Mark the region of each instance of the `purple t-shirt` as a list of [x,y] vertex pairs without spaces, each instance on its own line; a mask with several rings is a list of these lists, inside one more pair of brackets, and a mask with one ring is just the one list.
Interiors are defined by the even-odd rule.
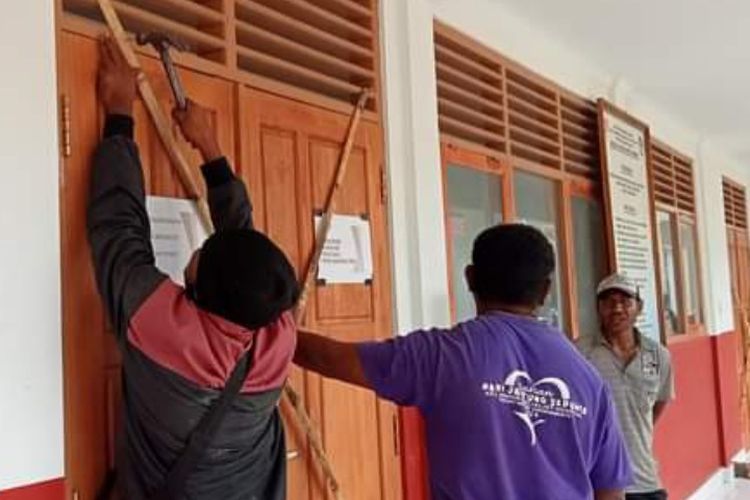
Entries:
[[593,498],[593,490],[625,488],[633,481],[631,469],[608,389],[595,371],[561,332],[535,319],[501,313],[492,313],[458,325],[449,330],[421,331],[385,342],[360,344],[359,354],[366,376],[379,396],[402,405],[419,407],[425,417],[432,497],[437,500],[580,500]]

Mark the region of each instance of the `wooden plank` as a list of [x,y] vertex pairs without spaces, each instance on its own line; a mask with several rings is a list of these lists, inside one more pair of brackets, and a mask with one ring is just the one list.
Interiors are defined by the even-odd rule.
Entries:
[[373,40],[373,34],[369,29],[315,5],[304,0],[249,0],[250,4],[262,5],[284,13],[301,22],[310,24],[331,33],[336,33],[341,37],[369,47]]
[[436,44],[435,48],[436,56],[436,61],[443,63],[449,66],[469,72],[474,73],[475,77],[492,85],[500,85],[502,78],[502,74],[499,68],[495,69],[489,68],[468,57],[462,55],[446,46]]
[[334,12],[350,21],[355,22],[366,27],[369,25],[372,18],[376,14],[372,6],[365,6],[359,3],[349,0],[308,0],[309,2],[319,6],[331,12]]
[[360,89],[357,85],[323,74],[319,72],[279,58],[241,46],[237,47],[241,68],[290,83],[291,82],[304,83],[306,87],[315,89],[325,93],[342,97],[352,96]]
[[472,139],[481,144],[499,144],[504,143],[504,135],[496,133],[461,122],[446,116],[441,116],[439,119],[440,130],[457,135],[466,139]]
[[[195,54],[215,52],[224,48],[224,41],[216,36],[205,33],[195,28],[125,3],[121,1],[113,0],[112,4],[118,14],[131,31],[164,31],[169,33],[189,44]],[[97,0],[67,0],[70,7],[86,12],[96,12],[97,6]]]
[[576,124],[585,129],[594,132],[597,128],[597,123],[595,118],[593,119],[590,117],[585,117],[581,115],[573,113],[567,109],[561,109],[561,118],[564,123],[571,123]]
[[216,10],[195,2],[188,0],[127,0],[129,4],[182,23],[187,24],[199,29],[203,26],[210,24],[219,24],[224,22],[225,16]]
[[[269,77],[243,70],[237,75],[237,81],[251,88],[265,91],[273,95],[285,97],[297,102],[303,102],[338,113],[344,113],[351,107],[354,96],[346,98],[322,94],[312,89],[303,88],[293,84],[277,80]],[[368,105],[368,110],[363,115],[363,119],[373,123],[380,123],[380,116],[374,109],[374,104],[372,100]]]
[[442,97],[471,108],[484,114],[491,114],[497,118],[502,119],[503,115],[503,107],[497,101],[493,101],[475,93],[469,92],[462,88],[444,80],[437,80],[438,97]]
[[554,117],[556,129],[559,121],[557,105],[541,98],[524,88],[517,85],[507,80],[506,84],[509,97],[512,97],[525,103],[540,111],[546,112],[552,117]]
[[556,143],[558,143],[560,138],[559,129],[555,129],[545,122],[533,119],[515,111],[510,110],[508,114],[509,124],[514,127],[521,129],[532,131],[538,135],[543,136]]
[[596,154],[592,152],[583,152],[579,150],[572,149],[563,147],[563,156],[566,161],[570,161],[586,165],[596,165],[598,162],[598,158]]
[[514,94],[511,90],[509,83],[506,80],[506,85],[508,89],[507,96],[507,101],[508,109],[514,111],[523,116],[529,117],[545,123],[554,129],[558,131],[558,118],[555,113],[556,109],[551,109],[541,108]]
[[492,129],[500,133],[504,133],[505,125],[503,121],[496,118],[491,115],[481,113],[463,105],[444,98],[438,98],[438,103],[440,112],[457,119],[468,122],[476,126],[487,129]]
[[502,100],[502,94],[499,88],[491,85],[481,80],[476,79],[471,76],[461,72],[445,64],[438,61],[436,64],[436,71],[438,80],[446,81],[460,87],[466,86],[476,91],[485,98]]
[[561,156],[561,145],[559,142],[550,140],[543,136],[535,134],[531,131],[511,125],[509,128],[509,133],[511,141],[511,144],[520,143],[548,153],[557,156]]
[[486,155],[493,158],[506,152],[507,146],[505,142],[495,144],[494,147],[490,147],[485,144],[476,142],[441,130],[440,136],[442,144],[443,143],[450,146],[454,146]]
[[239,45],[255,50],[266,52],[277,57],[281,55],[283,59],[342,80],[352,81],[354,77],[358,79],[357,83],[363,85],[372,85],[374,78],[374,74],[371,68],[364,67],[350,62],[345,59],[335,57],[311,47],[242,21],[236,21]]
[[532,75],[525,70],[523,72],[508,68],[505,73],[509,84],[523,89],[527,92],[533,95],[536,100],[546,103],[556,109],[558,107],[556,91],[549,87],[539,82],[536,77]]
[[563,143],[565,148],[572,149],[582,152],[598,155],[598,143],[595,142],[596,137],[590,137],[589,140],[584,139],[579,136],[566,134],[563,126]]
[[600,176],[600,172],[597,165],[596,167],[591,165],[583,164],[570,160],[566,158],[564,161],[564,165],[565,171],[573,174],[578,175],[584,176],[588,178],[596,178]]
[[482,44],[436,19],[433,24],[435,44],[452,47],[456,52],[463,52],[469,57],[473,57],[480,61],[485,65],[497,65],[505,66],[502,62],[503,58],[498,53]]
[[510,150],[511,154],[530,161],[558,170],[560,169],[561,165],[559,157],[551,155],[545,151],[516,143],[510,143]]
[[372,65],[374,57],[373,47],[365,47],[327,31],[307,23],[302,22],[287,14],[249,0],[236,0],[238,19],[243,20],[252,25],[262,26],[267,30],[297,41],[301,43],[306,43],[319,49],[360,64],[368,64]]
[[202,184],[197,181],[194,170],[188,162],[176,139],[172,133],[171,122],[167,119],[151,86],[141,69],[140,62],[129,44],[126,33],[113,4],[108,0],[97,0],[104,16],[123,55],[132,68],[139,70],[138,85],[139,91],[152,119],[153,123],[169,157],[176,169],[184,186],[188,190],[188,194],[197,201],[200,216],[203,224],[209,233],[212,229],[212,223]]

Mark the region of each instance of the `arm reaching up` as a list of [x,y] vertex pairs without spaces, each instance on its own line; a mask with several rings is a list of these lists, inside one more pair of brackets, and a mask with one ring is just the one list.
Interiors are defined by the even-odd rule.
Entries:
[[245,186],[242,181],[235,176],[226,157],[221,153],[216,130],[214,112],[190,100],[185,110],[174,109],[173,117],[179,125],[185,139],[199,151],[204,161],[201,170],[208,189],[208,201],[214,226],[217,231],[228,229],[253,229],[252,209]]

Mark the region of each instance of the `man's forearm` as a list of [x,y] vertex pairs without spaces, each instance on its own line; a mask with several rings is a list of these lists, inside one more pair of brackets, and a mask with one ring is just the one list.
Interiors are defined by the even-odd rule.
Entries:
[[595,492],[595,500],[625,500],[625,493],[621,490],[599,490]]
[[297,347],[294,359],[295,364],[326,377],[335,379],[370,389],[370,384],[366,379],[357,351],[356,344],[341,342],[310,332],[300,330],[298,334]]

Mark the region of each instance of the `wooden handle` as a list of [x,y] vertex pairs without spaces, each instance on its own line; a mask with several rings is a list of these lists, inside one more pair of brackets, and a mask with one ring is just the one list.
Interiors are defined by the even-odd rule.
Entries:
[[139,60],[131,46],[124,28],[110,0],[98,0],[99,7],[118,47],[130,66],[138,71],[137,83],[140,94],[159,136],[172,163],[176,168],[179,177],[189,196],[197,202],[200,219],[208,233],[212,232],[213,227],[202,184],[196,180],[194,172],[182,151],[180,146],[172,133],[170,124],[143,70]]

